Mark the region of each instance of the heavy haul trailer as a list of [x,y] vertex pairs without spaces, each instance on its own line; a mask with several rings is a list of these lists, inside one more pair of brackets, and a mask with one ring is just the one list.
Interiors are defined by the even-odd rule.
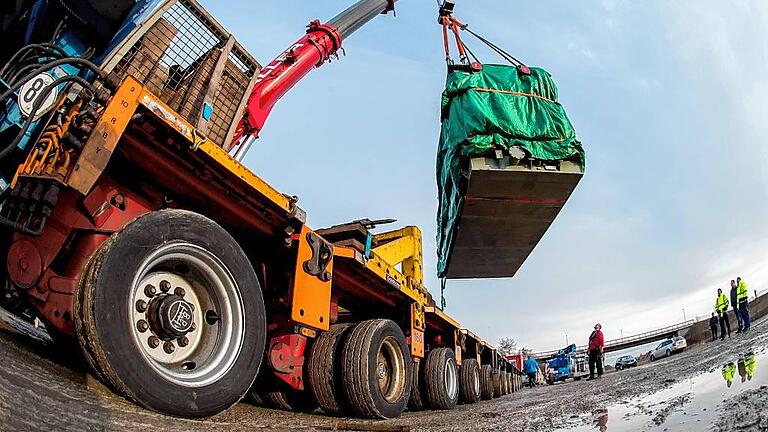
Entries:
[[[52,44],[28,45],[0,73],[4,87],[0,159],[5,182],[0,211],[7,266],[4,303],[20,311],[30,307],[60,344],[75,339],[96,376],[117,393],[149,409],[180,416],[203,417],[223,411],[249,393],[254,401],[277,407],[385,418],[400,415],[410,398],[412,408],[451,409],[461,397],[466,403],[505,394],[503,357],[436,307],[423,284],[421,233],[415,226],[373,235],[365,220],[323,231],[309,228],[295,198],[280,193],[238,162],[276,100],[291,86],[278,79],[266,82],[273,99],[254,97],[266,80],[295,73],[295,65],[318,66],[341,47],[341,38],[394,5],[391,1],[362,0],[328,24],[310,23],[308,35],[264,69],[194,0],[156,2],[121,1],[105,11],[103,2],[77,1],[54,13],[96,13],[79,28],[74,18],[56,28]],[[89,44],[94,27],[113,35]],[[33,101],[26,117],[17,108],[25,98]],[[87,52],[99,65],[73,57]],[[61,97],[47,98],[53,88],[62,88]],[[244,122],[236,122],[244,107],[249,114]],[[95,21],[108,12],[110,25]]]

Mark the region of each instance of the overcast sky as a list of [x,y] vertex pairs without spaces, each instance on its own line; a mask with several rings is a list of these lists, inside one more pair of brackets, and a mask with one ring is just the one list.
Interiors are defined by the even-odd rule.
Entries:
[[[505,335],[535,350],[559,348],[567,341],[585,343],[594,322],[601,322],[608,339],[682,321],[684,308],[688,317],[711,312],[717,289],[741,274],[753,289],[764,290],[768,279],[768,169],[768,25],[768,1],[558,1],[458,0],[457,16],[528,64],[549,70],[558,84],[562,101],[588,154],[586,176],[548,233],[513,279],[448,281],[447,312],[494,344]],[[314,72],[280,102],[245,164],[284,193],[298,195],[312,227],[318,228],[360,218],[396,217],[401,225],[418,225],[424,232],[425,279],[430,291],[439,299],[435,245],[436,184],[434,170],[439,128],[439,97],[445,82],[445,68],[434,0],[402,0],[395,17],[382,17],[345,41],[346,57]],[[269,2],[202,0],[205,5],[264,65],[298,38],[311,18],[329,19],[354,0]],[[500,60],[469,41],[489,64]]]

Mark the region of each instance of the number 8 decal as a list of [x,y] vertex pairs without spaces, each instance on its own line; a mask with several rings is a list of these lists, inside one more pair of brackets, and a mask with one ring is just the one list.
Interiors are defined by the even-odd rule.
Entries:
[[18,103],[20,111],[24,116],[29,117],[32,113],[35,104],[41,97],[45,96],[44,100],[40,102],[38,109],[34,114],[35,120],[39,118],[51,109],[52,109],[58,96],[58,88],[53,88],[47,95],[43,95],[42,91],[48,86],[52,84],[55,80],[53,76],[48,73],[43,72],[25,83],[19,90]]

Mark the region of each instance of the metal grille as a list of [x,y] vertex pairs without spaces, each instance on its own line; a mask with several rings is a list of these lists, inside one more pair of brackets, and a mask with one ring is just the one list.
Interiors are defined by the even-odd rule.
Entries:
[[[143,83],[152,92],[193,125],[205,131],[211,140],[223,144],[252,78],[259,71],[259,64],[236,43],[222,65],[219,61],[230,36],[193,0],[178,0],[123,54],[112,71],[123,77],[130,74]],[[203,107],[206,102],[212,106],[213,111],[209,122],[201,119]]]

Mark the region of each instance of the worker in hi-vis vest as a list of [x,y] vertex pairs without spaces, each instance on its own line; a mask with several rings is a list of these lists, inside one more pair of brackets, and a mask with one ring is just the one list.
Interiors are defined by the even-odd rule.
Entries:
[[737,293],[738,309],[737,313],[739,313],[742,321],[743,329],[745,331],[749,330],[751,323],[751,318],[749,313],[748,302],[748,288],[746,283],[738,276],[737,281]]
[[720,324],[720,331],[721,335],[720,340],[724,340],[726,333],[726,331],[729,338],[731,337],[730,324],[729,318],[727,314],[727,310],[729,306],[729,301],[727,296],[723,293],[722,289],[718,289],[717,292],[718,296],[716,302],[715,309],[719,316]]

